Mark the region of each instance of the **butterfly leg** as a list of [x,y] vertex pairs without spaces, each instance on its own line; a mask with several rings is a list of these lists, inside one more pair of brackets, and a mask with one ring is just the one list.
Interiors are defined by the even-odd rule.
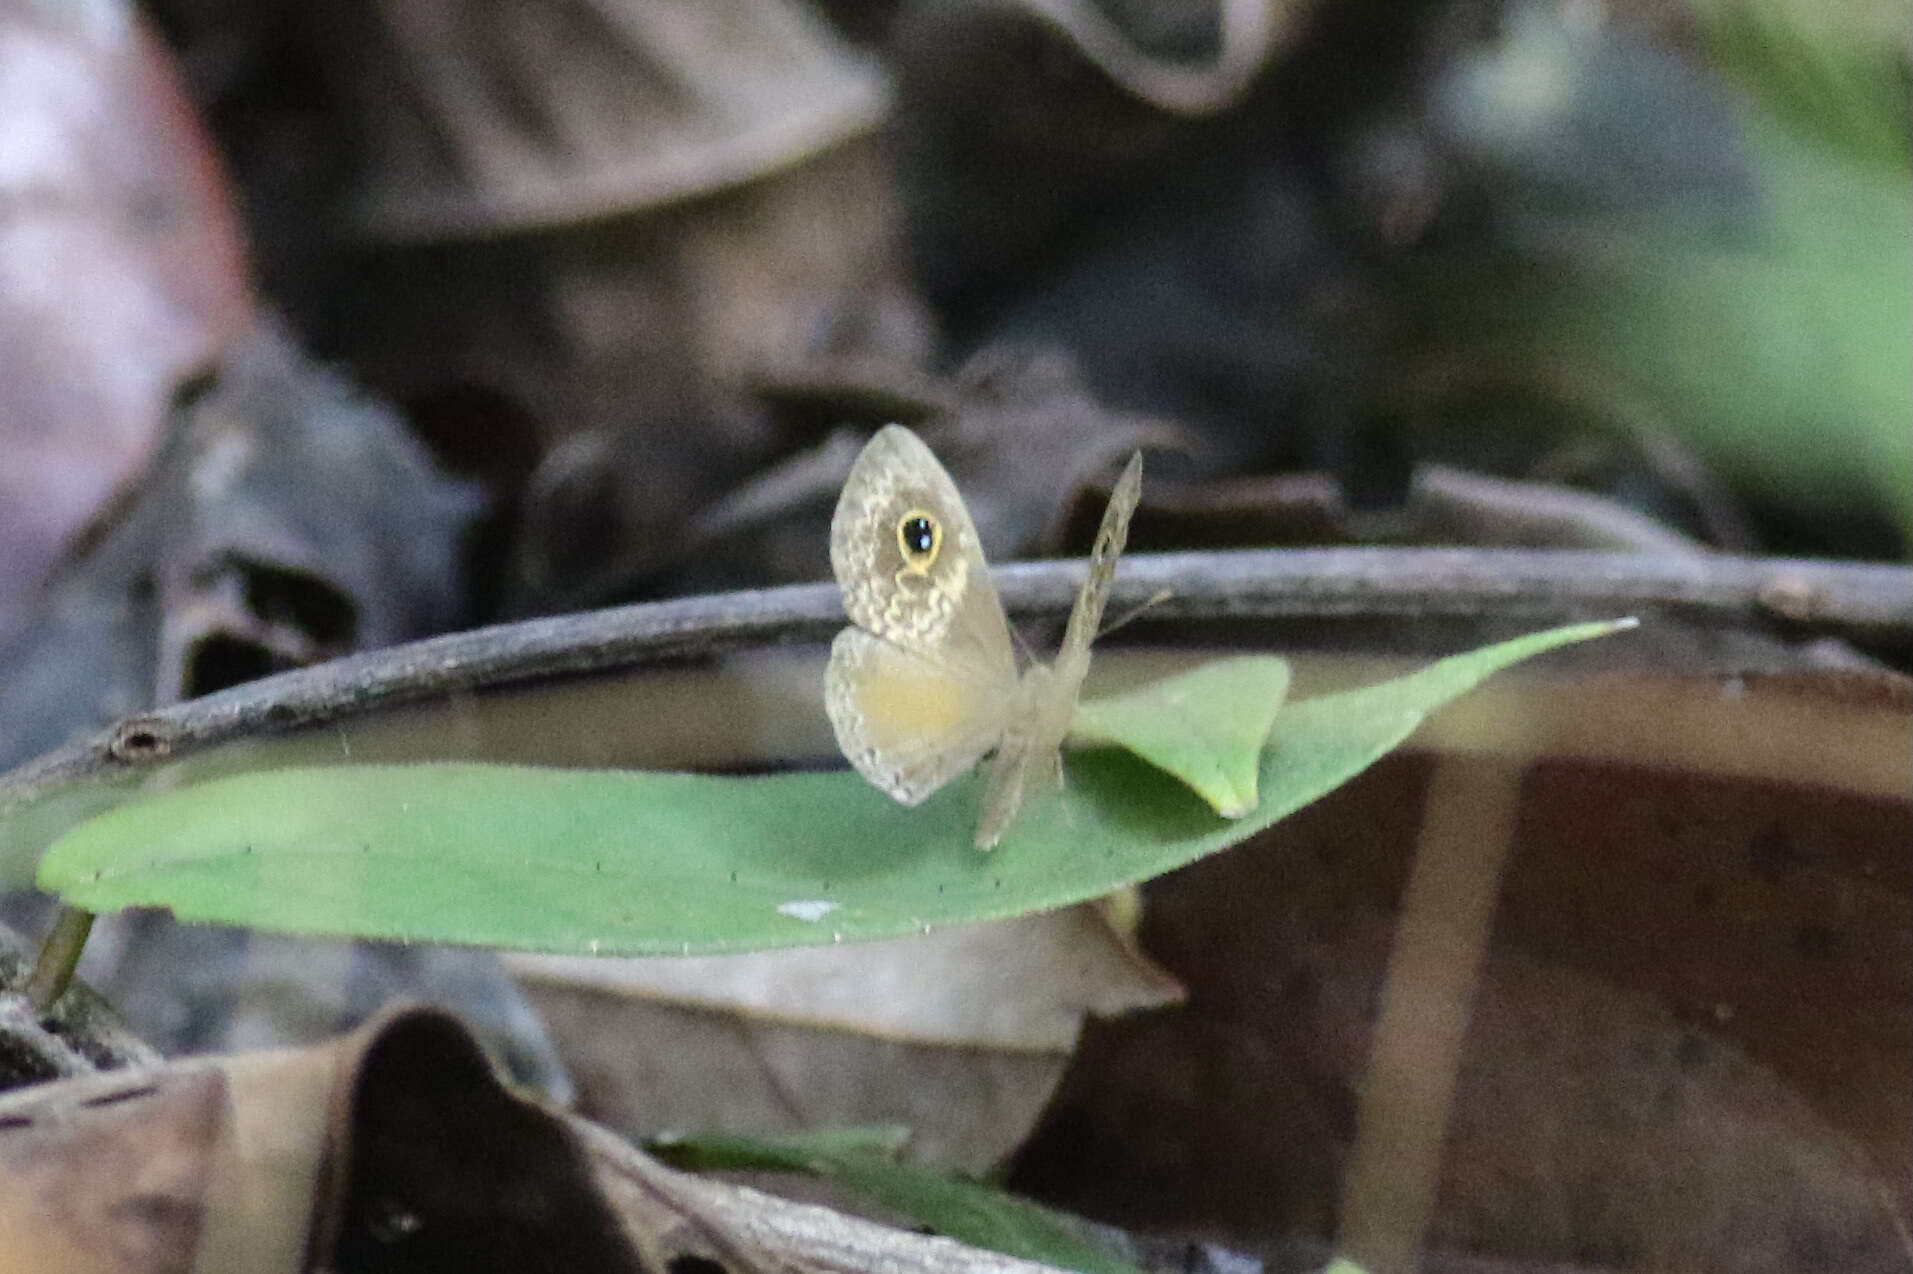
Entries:
[[1004,738],[991,761],[974,842],[979,849],[993,849],[1014,820],[1022,804],[1031,758],[1027,739],[1011,735]]

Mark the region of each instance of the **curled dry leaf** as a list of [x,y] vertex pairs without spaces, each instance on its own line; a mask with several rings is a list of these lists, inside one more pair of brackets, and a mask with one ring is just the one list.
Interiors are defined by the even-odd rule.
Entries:
[[[0,652],[0,764],[12,763],[130,711],[204,694],[281,668],[312,663],[361,647],[382,646],[451,627],[459,605],[458,540],[478,510],[471,490],[441,474],[394,413],[312,364],[273,326],[263,324],[240,339],[198,393],[169,412],[163,451],[87,551],[64,566],[21,631]],[[164,756],[165,739],[127,736],[127,755]]]
[[740,1133],[886,1123],[912,1128],[912,1153],[928,1161],[976,1172],[988,1171],[1021,1143],[1049,1098],[1086,1016],[1108,1016],[1178,1001],[1182,988],[1122,939],[1093,907],[1082,906],[990,924],[964,926],[900,940],[710,957],[633,959],[509,956],[581,1088],[584,1113],[620,1130],[648,1133],[688,1129]]
[[455,1018],[430,1010],[399,1010],[330,1045],[289,1052],[236,1055],[48,1084],[0,1099],[0,1268],[96,1274],[169,1274],[195,1269],[243,1269],[271,1274],[308,1270],[641,1271],[715,1267],[741,1274],[799,1271],[903,1271],[915,1274],[1038,1274],[1040,1266],[673,1172],[601,1128],[523,1100],[500,1084],[481,1051]]
[[658,5],[619,0],[571,0],[532,6],[486,0],[377,0],[367,5],[338,7],[327,53],[355,69],[345,83],[353,116],[368,134],[370,156],[356,215],[367,236],[382,239],[432,239],[561,225],[692,198],[757,178],[876,127],[887,95],[880,71],[845,48],[807,7],[788,0],[709,0],[695,5]]
[[992,1171],[1028,1135],[1051,1096],[1067,1060],[1059,1054],[916,1043],[551,983],[534,983],[526,989],[577,1087],[579,1113],[628,1135],[661,1135],[692,1130],[734,1135],[796,1134],[860,1118],[911,1129],[910,1158],[978,1174]]
[[[1020,0],[1013,6],[1055,28],[1083,56],[1124,89],[1158,109],[1176,114],[1203,115],[1221,111],[1239,102],[1273,50],[1281,42],[1301,5],[1277,0],[1221,0],[1216,6],[1216,50],[1206,64],[1159,56],[1143,47],[1143,42],[1111,20],[1106,8],[1086,0]],[[1130,11],[1146,20],[1161,19],[1138,6]]]
[[8,1274],[57,1270],[73,1274],[180,1274],[193,1269],[247,1269],[269,1274],[299,1270],[325,1136],[326,1104],[337,1059],[334,1047],[153,1066],[38,1085],[0,1098],[0,1248],[0,1265]]

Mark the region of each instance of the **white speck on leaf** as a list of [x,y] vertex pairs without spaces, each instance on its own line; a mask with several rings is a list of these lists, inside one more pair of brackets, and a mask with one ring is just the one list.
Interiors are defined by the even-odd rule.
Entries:
[[779,904],[775,910],[780,914],[806,922],[814,923],[840,908],[840,903],[827,900],[793,900]]

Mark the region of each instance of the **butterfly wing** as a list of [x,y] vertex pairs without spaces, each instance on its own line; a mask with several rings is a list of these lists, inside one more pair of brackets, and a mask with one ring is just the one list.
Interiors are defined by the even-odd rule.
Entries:
[[[974,526],[954,483],[929,449],[909,430],[892,424],[874,435],[852,466],[832,519],[830,556],[847,615],[856,626],[955,673],[993,685],[1015,684],[1015,666],[1006,617],[990,578]],[[912,558],[900,538],[900,525],[917,514],[929,519],[937,540],[933,554]]]
[[1139,452],[1131,458],[1112,491],[1091,554],[1088,574],[1076,598],[1056,661],[1051,667],[1033,666],[1024,674],[1016,700],[1019,704],[991,766],[984,793],[975,842],[979,848],[992,849],[1014,820],[1034,777],[1054,781],[1060,777],[1060,749],[1070,727],[1090,660],[1090,652],[1113,582],[1116,565],[1125,546],[1129,523],[1140,498],[1142,460]]
[[1117,563],[1126,543],[1129,524],[1141,497],[1142,455],[1134,452],[1113,489],[1091,552],[1088,573],[1072,608],[1055,665],[1058,693],[1069,698],[1071,711],[1089,665],[1089,649],[1096,636],[1111,588]]
[[1006,618],[988,573],[974,525],[953,482],[928,448],[907,429],[890,425],[873,436],[851,468],[832,520],[831,559],[847,613],[855,626],[842,631],[833,643],[826,679],[826,706],[843,753],[866,779],[904,804],[915,804],[973,764],[1000,741],[1019,686]]
[[914,805],[975,764],[1002,736],[1005,706],[1002,686],[981,683],[957,670],[856,628],[845,628],[834,639],[826,675],[825,704],[842,753],[866,780],[905,805]]

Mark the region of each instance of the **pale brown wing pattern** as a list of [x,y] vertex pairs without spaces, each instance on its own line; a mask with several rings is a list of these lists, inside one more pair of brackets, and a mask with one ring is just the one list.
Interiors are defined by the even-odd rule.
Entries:
[[1061,648],[1054,666],[1028,668],[1019,686],[1018,706],[988,774],[976,836],[978,848],[991,849],[1013,822],[1033,782],[1052,782],[1061,775],[1060,750],[1070,726],[1090,659],[1090,652],[1112,584],[1116,565],[1126,542],[1129,522],[1139,501],[1142,457],[1134,454],[1114,487],[1091,554],[1089,570],[1072,609]]
[[1096,636],[1106,606],[1118,560],[1126,544],[1129,524],[1140,499],[1143,456],[1133,453],[1113,489],[1091,552],[1088,575],[1075,600],[1055,664],[1058,694],[1067,697],[1073,705],[1089,663],[1089,649]]
[[[834,512],[831,536],[831,560],[849,619],[860,627],[900,647],[981,679],[991,680],[1013,674],[1014,658],[1006,619],[989,575],[974,525],[952,480],[928,448],[907,429],[892,425],[874,435],[853,466]],[[898,539],[898,522],[912,511],[923,511],[942,523],[941,550],[927,572],[906,570]]]
[[981,681],[856,628],[845,628],[834,639],[826,675],[826,707],[843,754],[866,780],[906,805],[916,805],[956,775],[967,771],[1000,740],[1006,701],[1016,690],[1013,671],[1007,681]]
[[1054,668],[1037,665],[1018,677],[1006,617],[990,579],[975,528],[954,483],[928,448],[907,429],[892,425],[876,433],[853,465],[832,520],[831,557],[852,627],[837,634],[826,675],[826,705],[843,753],[864,778],[902,803],[915,805],[995,748],[975,838],[981,848],[992,848],[1014,820],[1033,780],[1060,774],[1060,754],[1140,491],[1141,456],[1132,457],[1111,496]]

